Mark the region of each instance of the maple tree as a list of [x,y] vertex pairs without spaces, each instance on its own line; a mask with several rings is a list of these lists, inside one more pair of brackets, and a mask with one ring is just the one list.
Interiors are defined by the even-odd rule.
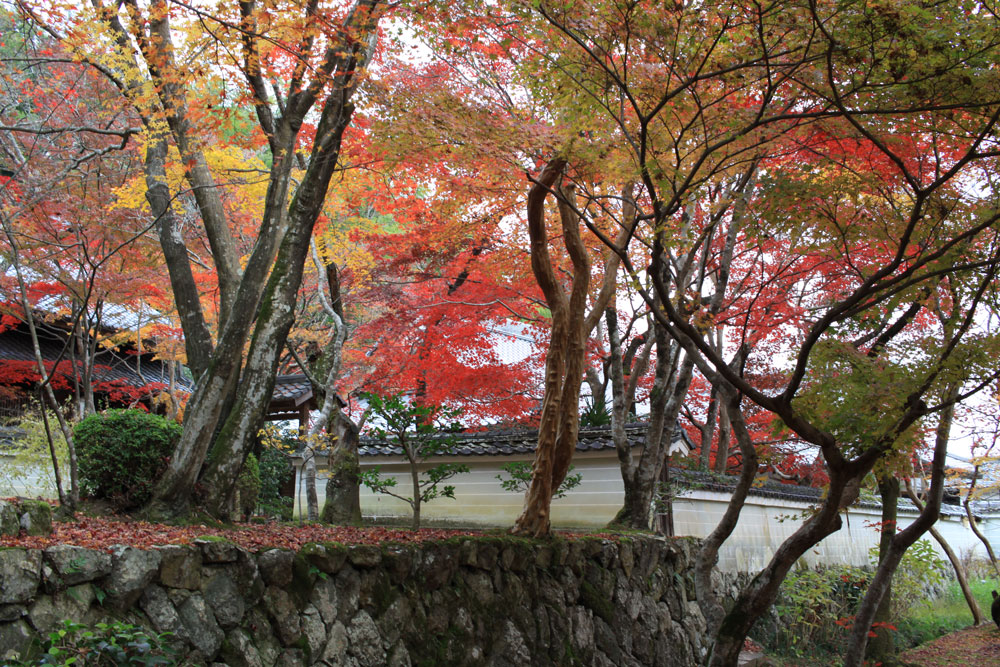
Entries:
[[[203,505],[214,514],[223,515],[246,453],[271,395],[278,358],[293,318],[293,307],[314,227],[336,168],[343,135],[353,113],[352,97],[373,54],[383,7],[375,0],[349,6],[288,3],[280,8],[240,2],[238,18],[156,1],[147,6],[94,4],[86,9],[19,2],[20,9],[45,31],[58,38],[75,57],[98,70],[115,85],[144,128],[146,196],[156,223],[187,348],[187,360],[198,381],[185,410],[184,433],[154,495],[153,512],[172,514],[186,511],[198,484]],[[243,221],[228,204],[221,173],[213,170],[205,154],[220,129],[218,107],[229,110],[244,102],[254,107],[253,143],[264,158],[267,188],[259,217],[247,234],[246,248],[241,248],[233,228]],[[188,251],[171,206],[173,196],[167,176],[167,161],[174,146],[209,245],[219,293],[218,336],[214,341],[200,301]],[[208,67],[201,61],[205,52],[228,54]]]
[[[67,65],[57,43],[31,29],[14,14],[4,13],[0,19],[5,27],[5,67],[0,71],[4,161],[10,173],[0,192],[5,270],[0,280],[3,297],[3,329],[19,327],[29,333],[35,361],[3,361],[0,368],[5,383],[33,386],[58,422],[68,445],[70,492],[66,496],[57,477],[57,490],[69,507],[78,500],[75,451],[67,420],[59,405],[60,397],[72,395],[70,411],[76,418],[95,412],[95,394],[102,394],[105,401],[128,404],[147,400],[168,387],[157,380],[138,387],[107,376],[107,358],[134,350],[138,376],[142,376],[141,356],[147,353],[156,309],[166,303],[156,260],[157,254],[144,237],[148,227],[140,211],[114,205],[116,189],[138,169],[135,153],[122,149],[131,131],[112,128],[121,110],[106,103],[116,95],[95,73],[77,71]],[[58,357],[52,360],[42,353],[40,336],[57,339]],[[123,303],[138,314],[124,331],[119,322]],[[66,127],[90,128],[80,136]],[[154,311],[143,324],[142,312]]]
[[[963,2],[941,8],[838,3],[837,8],[788,2],[766,7],[732,2],[669,9],[599,1],[582,6],[507,3],[482,14],[468,13],[465,26],[489,24],[491,48],[527,53],[535,83],[524,87],[541,98],[550,120],[567,120],[568,129],[639,183],[637,226],[629,241],[647,244],[649,264],[639,266],[628,251],[618,255],[656,320],[724,401],[743,464],[740,483],[725,517],[699,554],[703,575],[734,525],[757,469],[757,453],[740,406],[746,400],[773,414],[795,437],[818,448],[829,480],[827,497],[812,518],[779,548],[771,562],[745,587],[730,613],[712,602],[710,583],[698,587],[714,637],[711,664],[732,664],[750,627],[773,600],[778,585],[801,554],[840,525],[839,509],[851,502],[864,475],[895,448],[912,446],[912,430],[983,387],[994,372],[981,363],[996,343],[991,332],[978,329],[976,317],[992,300],[996,207],[991,188],[995,158],[996,99],[969,92],[995,81],[995,16]],[[734,230],[735,258],[753,257],[762,273],[740,276],[732,287],[719,278],[706,292],[694,293],[670,271],[673,257],[695,262],[721,221]],[[735,201],[724,201],[706,215],[689,214],[716,184],[745,171],[757,160],[764,171],[748,202],[753,214],[735,227]],[[960,323],[947,330],[928,321],[929,295],[960,284],[968,295],[955,310]],[[780,355],[786,362],[763,386],[747,373],[741,355]],[[732,336],[721,346],[707,335],[715,318],[728,316]],[[854,641],[846,658],[853,665],[867,634]],[[939,390],[953,380],[963,387],[954,399]],[[587,162],[556,142],[562,160]],[[732,270],[712,257],[717,277]],[[743,305],[742,320],[724,311]],[[725,302],[715,313],[710,305],[715,298]],[[592,228],[613,247],[609,234]]]
[[[865,474],[919,443],[918,433],[944,427],[952,407],[994,381],[995,334],[981,323],[995,302],[996,242],[996,17],[985,7],[966,1],[931,7],[846,1],[833,5],[785,0],[765,7],[733,0],[674,7],[596,0],[568,5],[512,2],[400,5],[416,34],[432,46],[431,63],[387,58],[369,100],[368,138],[406,158],[382,163],[389,188],[361,178],[335,203],[325,197],[350,114],[348,105],[380,4],[362,4],[354,15],[331,10],[327,23],[302,33],[314,18],[242,2],[240,20],[164,3],[99,7],[93,18],[116,58],[97,59],[80,51],[80,15],[36,10],[31,15],[119,86],[146,132],[145,181],[185,335],[189,363],[201,380],[186,413],[185,435],[159,493],[160,504],[181,510],[200,479],[211,511],[220,512],[256,426],[288,333],[314,227],[320,229],[312,279],[328,293],[316,322],[335,322],[330,342],[305,334],[296,344],[325,348],[314,385],[325,387],[324,418],[337,414],[334,387],[405,391],[426,402],[477,401],[484,416],[527,413],[531,401],[503,401],[504,380],[462,392],[486,371],[527,383],[531,369],[506,369],[491,355],[488,331],[506,317],[530,321],[550,335],[537,460],[518,532],[545,534],[550,497],[570,465],[578,427],[580,387],[598,344],[587,337],[605,319],[617,434],[642,373],[626,360],[656,354],[651,392],[656,438],[682,414],[685,396],[700,394],[696,417],[705,464],[740,467],[739,484],[725,515],[699,552],[696,590],[714,637],[711,664],[730,664],[796,559],[839,525]],[[760,435],[774,428],[781,446],[813,446],[829,491],[813,517],[785,542],[726,614],[713,595],[710,574],[719,548],[732,532],[760,462],[775,467]],[[212,72],[185,58],[204,44],[226,44],[239,58],[216,65],[239,76],[235,100],[252,102],[257,120],[242,140],[268,176],[264,205],[250,217],[214,179],[207,149],[221,133],[219,118],[241,119],[230,96],[220,104]],[[170,199],[188,186],[212,250],[219,336],[214,342]],[[856,627],[846,662],[856,665],[895,560],[938,511],[942,472],[936,456],[930,496],[916,528],[893,539]],[[658,446],[631,462],[618,435],[629,520],[644,527],[664,452]],[[643,339],[619,340],[616,290],[645,302],[650,323]],[[351,243],[365,249],[349,260],[336,254]],[[349,217],[381,222],[350,230]],[[525,250],[540,289],[529,286]],[[560,233],[545,229],[545,217],[558,218]],[[271,79],[287,84],[283,95],[269,89]]]
[[[361,392],[405,393],[418,404],[462,405],[466,424],[523,419],[534,406],[534,365],[530,359],[514,361],[504,356],[496,342],[512,324],[530,318],[535,303],[524,291],[525,273],[511,260],[518,247],[507,241],[497,217],[476,213],[481,201],[456,197],[454,189],[466,187],[462,179],[442,177],[435,156],[398,155],[362,115],[347,157],[347,174],[327,200],[300,295],[296,327],[288,340],[290,370],[301,367],[310,377],[316,395],[322,397],[323,407],[308,429],[314,439],[325,426],[331,434],[326,518],[346,521],[355,515],[357,478],[356,436],[365,414],[348,416],[335,394],[348,398]],[[314,461],[305,462],[307,498],[312,496]]]

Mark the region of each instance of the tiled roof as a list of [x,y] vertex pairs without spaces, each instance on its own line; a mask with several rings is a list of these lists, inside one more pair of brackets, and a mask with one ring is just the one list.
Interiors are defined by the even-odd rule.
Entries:
[[[146,356],[139,360],[138,355],[121,353],[115,350],[100,350],[96,353],[94,372],[94,380],[98,382],[115,382],[134,387],[142,387],[150,383],[169,384],[169,371],[167,365],[158,360],[153,360]],[[35,361],[33,347],[29,337],[17,331],[8,331],[0,335],[0,360]],[[65,341],[39,330],[39,342],[43,358],[51,363],[58,359]],[[179,375],[175,379],[176,385],[188,392],[192,389],[191,382]],[[69,369],[69,355],[63,355],[59,369]]]
[[[731,493],[736,485],[737,477],[712,474],[703,472],[671,468],[672,482],[679,487],[691,490],[701,490]],[[761,485],[753,485],[748,495],[809,503],[819,503],[825,492],[824,488],[810,487],[768,481]],[[941,504],[940,514],[947,516],[965,516],[964,507],[946,501]],[[862,497],[852,505],[856,507],[881,508],[881,502],[877,499],[866,499]],[[898,502],[899,509],[914,512],[918,511],[911,501],[901,497]],[[974,513],[979,514],[985,509],[976,502],[972,502]]]
[[305,375],[297,374],[295,375],[279,375],[276,377],[272,400],[288,400],[298,403],[312,396],[312,386]]
[[[468,456],[533,455],[537,443],[538,433],[536,429],[492,429],[487,431],[459,434],[453,452],[459,455]],[[580,428],[576,449],[578,452],[615,449],[610,427]],[[369,437],[361,437],[359,445],[359,456],[398,456],[403,454],[402,448],[382,440]],[[642,422],[626,424],[626,435],[632,447],[645,445],[647,424]],[[674,432],[673,442],[687,441],[687,437],[683,430],[678,427]]]

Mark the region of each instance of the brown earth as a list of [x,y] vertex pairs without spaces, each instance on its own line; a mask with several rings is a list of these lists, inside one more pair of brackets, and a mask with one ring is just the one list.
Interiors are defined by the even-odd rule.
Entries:
[[963,666],[984,667],[1000,667],[1000,630],[993,623],[969,627],[942,637],[905,652],[900,656],[901,662],[912,667],[959,667]]

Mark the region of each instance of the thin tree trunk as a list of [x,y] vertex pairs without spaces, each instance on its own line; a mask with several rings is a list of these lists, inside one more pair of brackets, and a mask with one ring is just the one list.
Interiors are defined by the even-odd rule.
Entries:
[[315,451],[312,444],[306,443],[307,454],[304,464],[305,481],[306,485],[307,517],[310,522],[314,522],[319,519],[318,496],[316,486],[317,469],[315,462]]
[[[924,534],[938,518],[944,488],[945,460],[955,404],[950,402],[941,410],[940,418],[935,434],[935,446],[932,464],[931,485],[927,503],[916,520],[906,528],[897,532],[892,540],[887,554],[882,558],[854,620],[844,661],[844,667],[857,667],[861,665],[872,623],[882,598],[890,586],[892,577],[906,550]],[[949,401],[955,400],[960,388],[956,385],[951,387],[947,393]]]
[[731,419],[725,404],[720,404],[719,409],[719,430],[718,443],[714,468],[715,473],[723,474],[728,470],[729,447],[732,429],[731,424]]
[[990,542],[980,529],[971,510],[970,503],[971,498],[975,489],[978,478],[980,466],[975,464],[969,491],[966,495],[963,503],[970,528],[977,537],[983,544],[990,560],[999,578],[1000,576],[1000,565]]
[[707,622],[709,635],[716,634],[726,614],[712,584],[712,573],[718,561],[718,551],[734,530],[758,469],[758,457],[739,405],[739,396],[730,388],[723,388],[720,381],[719,401],[728,401],[736,439],[742,455],[742,467],[738,481],[722,518],[713,530],[704,540],[696,558],[694,578],[696,595],[701,610]]
[[[892,621],[891,612],[892,590],[890,579],[881,601],[876,608],[873,627],[874,637],[870,637],[865,654],[866,661],[885,663],[895,655],[894,631],[885,626]],[[879,564],[883,561],[890,551],[893,538],[896,533],[900,487],[898,478],[888,473],[878,477],[878,486],[882,505],[879,550]]]
[[[68,501],[69,508],[72,512],[80,503],[77,460],[72,431],[60,408],[51,386],[50,377],[45,365],[41,350],[31,305],[29,301],[21,267],[19,246],[9,225],[6,215],[0,215],[0,222],[9,242],[22,306],[28,326],[36,365],[40,379],[40,389],[47,405],[42,405],[42,410],[51,409],[55,415],[67,444],[70,468],[70,494],[62,497]],[[50,451],[54,451],[54,447],[50,436]]]
[[703,470],[709,470],[711,465],[711,447],[714,437],[719,407],[718,389],[714,383],[710,393],[710,400],[705,422],[701,430],[701,446],[699,454],[699,467]]
[[57,491],[57,495],[61,506],[68,506],[62,483],[62,478],[53,435],[51,431],[50,425],[47,413],[46,403],[43,397],[41,388],[39,388],[39,406],[50,454]]
[[[930,526],[929,531],[945,553],[951,563],[962,591],[973,617],[975,626],[984,623],[983,613],[969,586],[967,573],[961,560],[938,530],[934,526]],[[923,505],[913,490],[909,480],[906,480],[906,494],[919,511],[923,511]]]

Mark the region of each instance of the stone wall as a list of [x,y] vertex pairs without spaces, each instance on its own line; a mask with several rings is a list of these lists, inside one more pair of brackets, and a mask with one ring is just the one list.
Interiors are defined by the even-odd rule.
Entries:
[[89,625],[112,618],[175,633],[195,663],[242,666],[323,664],[359,666],[402,665],[696,665],[704,655],[705,622],[695,602],[691,570],[696,542],[690,538],[668,539],[640,536],[613,541],[593,538],[532,541],[503,537],[473,537],[443,542],[351,546],[312,544],[297,552],[273,548],[253,554],[225,541],[201,540],[190,546],[166,546],[148,550],[117,546],[108,553],[63,544],[40,550],[0,549],[0,655],[24,648],[31,639],[69,619]]

